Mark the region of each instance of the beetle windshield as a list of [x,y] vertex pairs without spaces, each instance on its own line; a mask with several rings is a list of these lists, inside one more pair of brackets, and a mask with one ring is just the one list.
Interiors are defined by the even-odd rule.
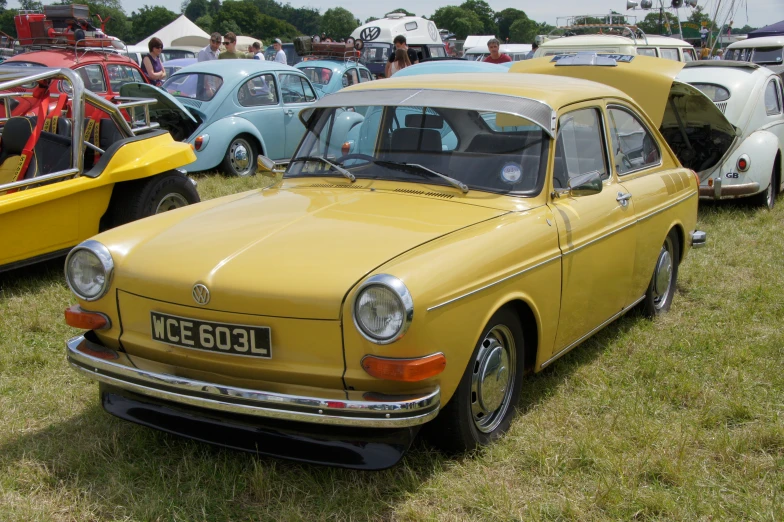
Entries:
[[210,101],[217,94],[223,83],[223,79],[219,76],[210,74],[196,73],[188,74],[176,74],[168,79],[163,85],[163,89],[173,96],[195,99],[201,101]]
[[331,69],[323,67],[300,67],[300,71],[304,73],[313,84],[324,86],[330,82],[333,72]]
[[365,42],[360,61],[364,64],[371,63],[385,63],[388,59],[389,54],[393,51],[393,44],[381,43],[377,43]]
[[[316,176],[336,176],[336,169],[320,157],[348,171],[358,179],[379,179],[450,186],[456,186],[455,181],[462,183],[470,189],[497,193],[533,196],[540,192],[545,174],[550,138],[540,127],[522,117],[501,113],[456,109],[404,106],[371,106],[356,108],[356,112],[342,108],[328,108],[316,111],[308,122],[308,129],[287,171],[287,177]],[[440,174],[422,175],[423,168]]]

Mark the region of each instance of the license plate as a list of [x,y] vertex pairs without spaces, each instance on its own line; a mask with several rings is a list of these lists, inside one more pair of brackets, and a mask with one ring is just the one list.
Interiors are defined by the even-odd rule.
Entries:
[[242,325],[204,321],[180,317],[151,311],[151,331],[153,340],[177,346],[227,354],[250,356],[262,358],[271,358],[271,331],[269,327]]

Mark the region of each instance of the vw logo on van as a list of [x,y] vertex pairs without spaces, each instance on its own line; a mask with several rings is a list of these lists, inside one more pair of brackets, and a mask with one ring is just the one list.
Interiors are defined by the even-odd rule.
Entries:
[[366,41],[370,41],[374,40],[379,37],[380,33],[380,28],[376,26],[372,26],[366,28],[361,31],[360,35],[360,39]]
[[193,286],[192,292],[192,296],[195,302],[201,305],[205,305],[209,302],[210,298],[210,293],[207,287],[203,284],[198,283]]
[[439,34],[436,26],[434,22],[433,23],[432,21],[428,23],[428,32],[430,36],[433,41],[439,41]]

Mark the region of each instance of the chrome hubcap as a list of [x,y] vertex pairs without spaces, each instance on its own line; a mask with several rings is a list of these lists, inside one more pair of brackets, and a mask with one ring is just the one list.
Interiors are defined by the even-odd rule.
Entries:
[[669,237],[663,246],[656,264],[653,280],[654,303],[657,308],[661,308],[666,301],[671,290],[673,266],[672,249],[672,244]]
[[237,139],[231,145],[229,152],[229,157],[232,167],[236,173],[240,175],[247,174],[250,170],[251,163],[250,152],[251,149],[249,144],[245,140]]
[[182,207],[187,206],[188,203],[185,197],[178,193],[170,193],[163,197],[159,203],[156,209],[155,214],[157,214]]
[[481,432],[488,433],[496,429],[503,419],[510,405],[515,375],[515,348],[514,339],[510,331],[506,326],[498,325],[491,330],[482,341],[473,369],[471,393],[471,407],[474,424]]

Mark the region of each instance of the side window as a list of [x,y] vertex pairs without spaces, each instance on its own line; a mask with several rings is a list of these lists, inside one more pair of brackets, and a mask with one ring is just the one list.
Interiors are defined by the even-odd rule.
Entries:
[[139,71],[131,67],[125,65],[111,64],[107,64],[107,70],[111,86],[113,91],[118,91],[124,85],[128,83],[145,83]]
[[668,59],[676,61],[681,61],[678,54],[678,50],[673,48],[660,48],[659,50],[661,58]]
[[684,62],[687,62],[696,61],[696,58],[695,53],[693,48],[684,48],[683,51]]
[[429,46],[430,56],[431,57],[446,57],[446,52],[443,46]]
[[372,81],[372,79],[371,75],[369,71],[361,68],[360,73],[361,81],[364,82],[368,81]]
[[264,74],[252,78],[246,81],[240,88],[237,95],[239,104],[246,107],[252,107],[274,105],[278,104],[277,92],[275,86],[275,80],[273,74]]
[[654,48],[642,48],[638,47],[637,50],[637,54],[640,55],[655,57],[657,56],[656,49]]
[[91,91],[100,93],[107,92],[106,84],[101,66],[96,64],[95,64],[82,67],[76,70],[80,76],[86,88]]
[[310,84],[303,80],[301,76],[289,73],[279,74],[281,85],[282,98],[284,103],[303,103],[315,100],[315,95]]
[[554,168],[554,188],[566,188],[570,179],[585,174],[597,172],[603,180],[609,178],[606,162],[601,122],[598,109],[591,108],[573,111],[564,115],[559,119]]
[[617,173],[621,175],[658,164],[661,158],[659,150],[654,138],[637,116],[625,109],[614,107],[608,110],[609,122],[608,121],[612,144],[611,152]]
[[347,71],[343,74],[342,83],[343,87],[347,87],[359,83],[359,80],[356,69],[352,68]]
[[781,113],[781,100],[779,96],[779,89],[777,88],[777,84],[775,80],[770,80],[766,87],[764,99],[765,103],[765,107],[767,115],[776,115]]

